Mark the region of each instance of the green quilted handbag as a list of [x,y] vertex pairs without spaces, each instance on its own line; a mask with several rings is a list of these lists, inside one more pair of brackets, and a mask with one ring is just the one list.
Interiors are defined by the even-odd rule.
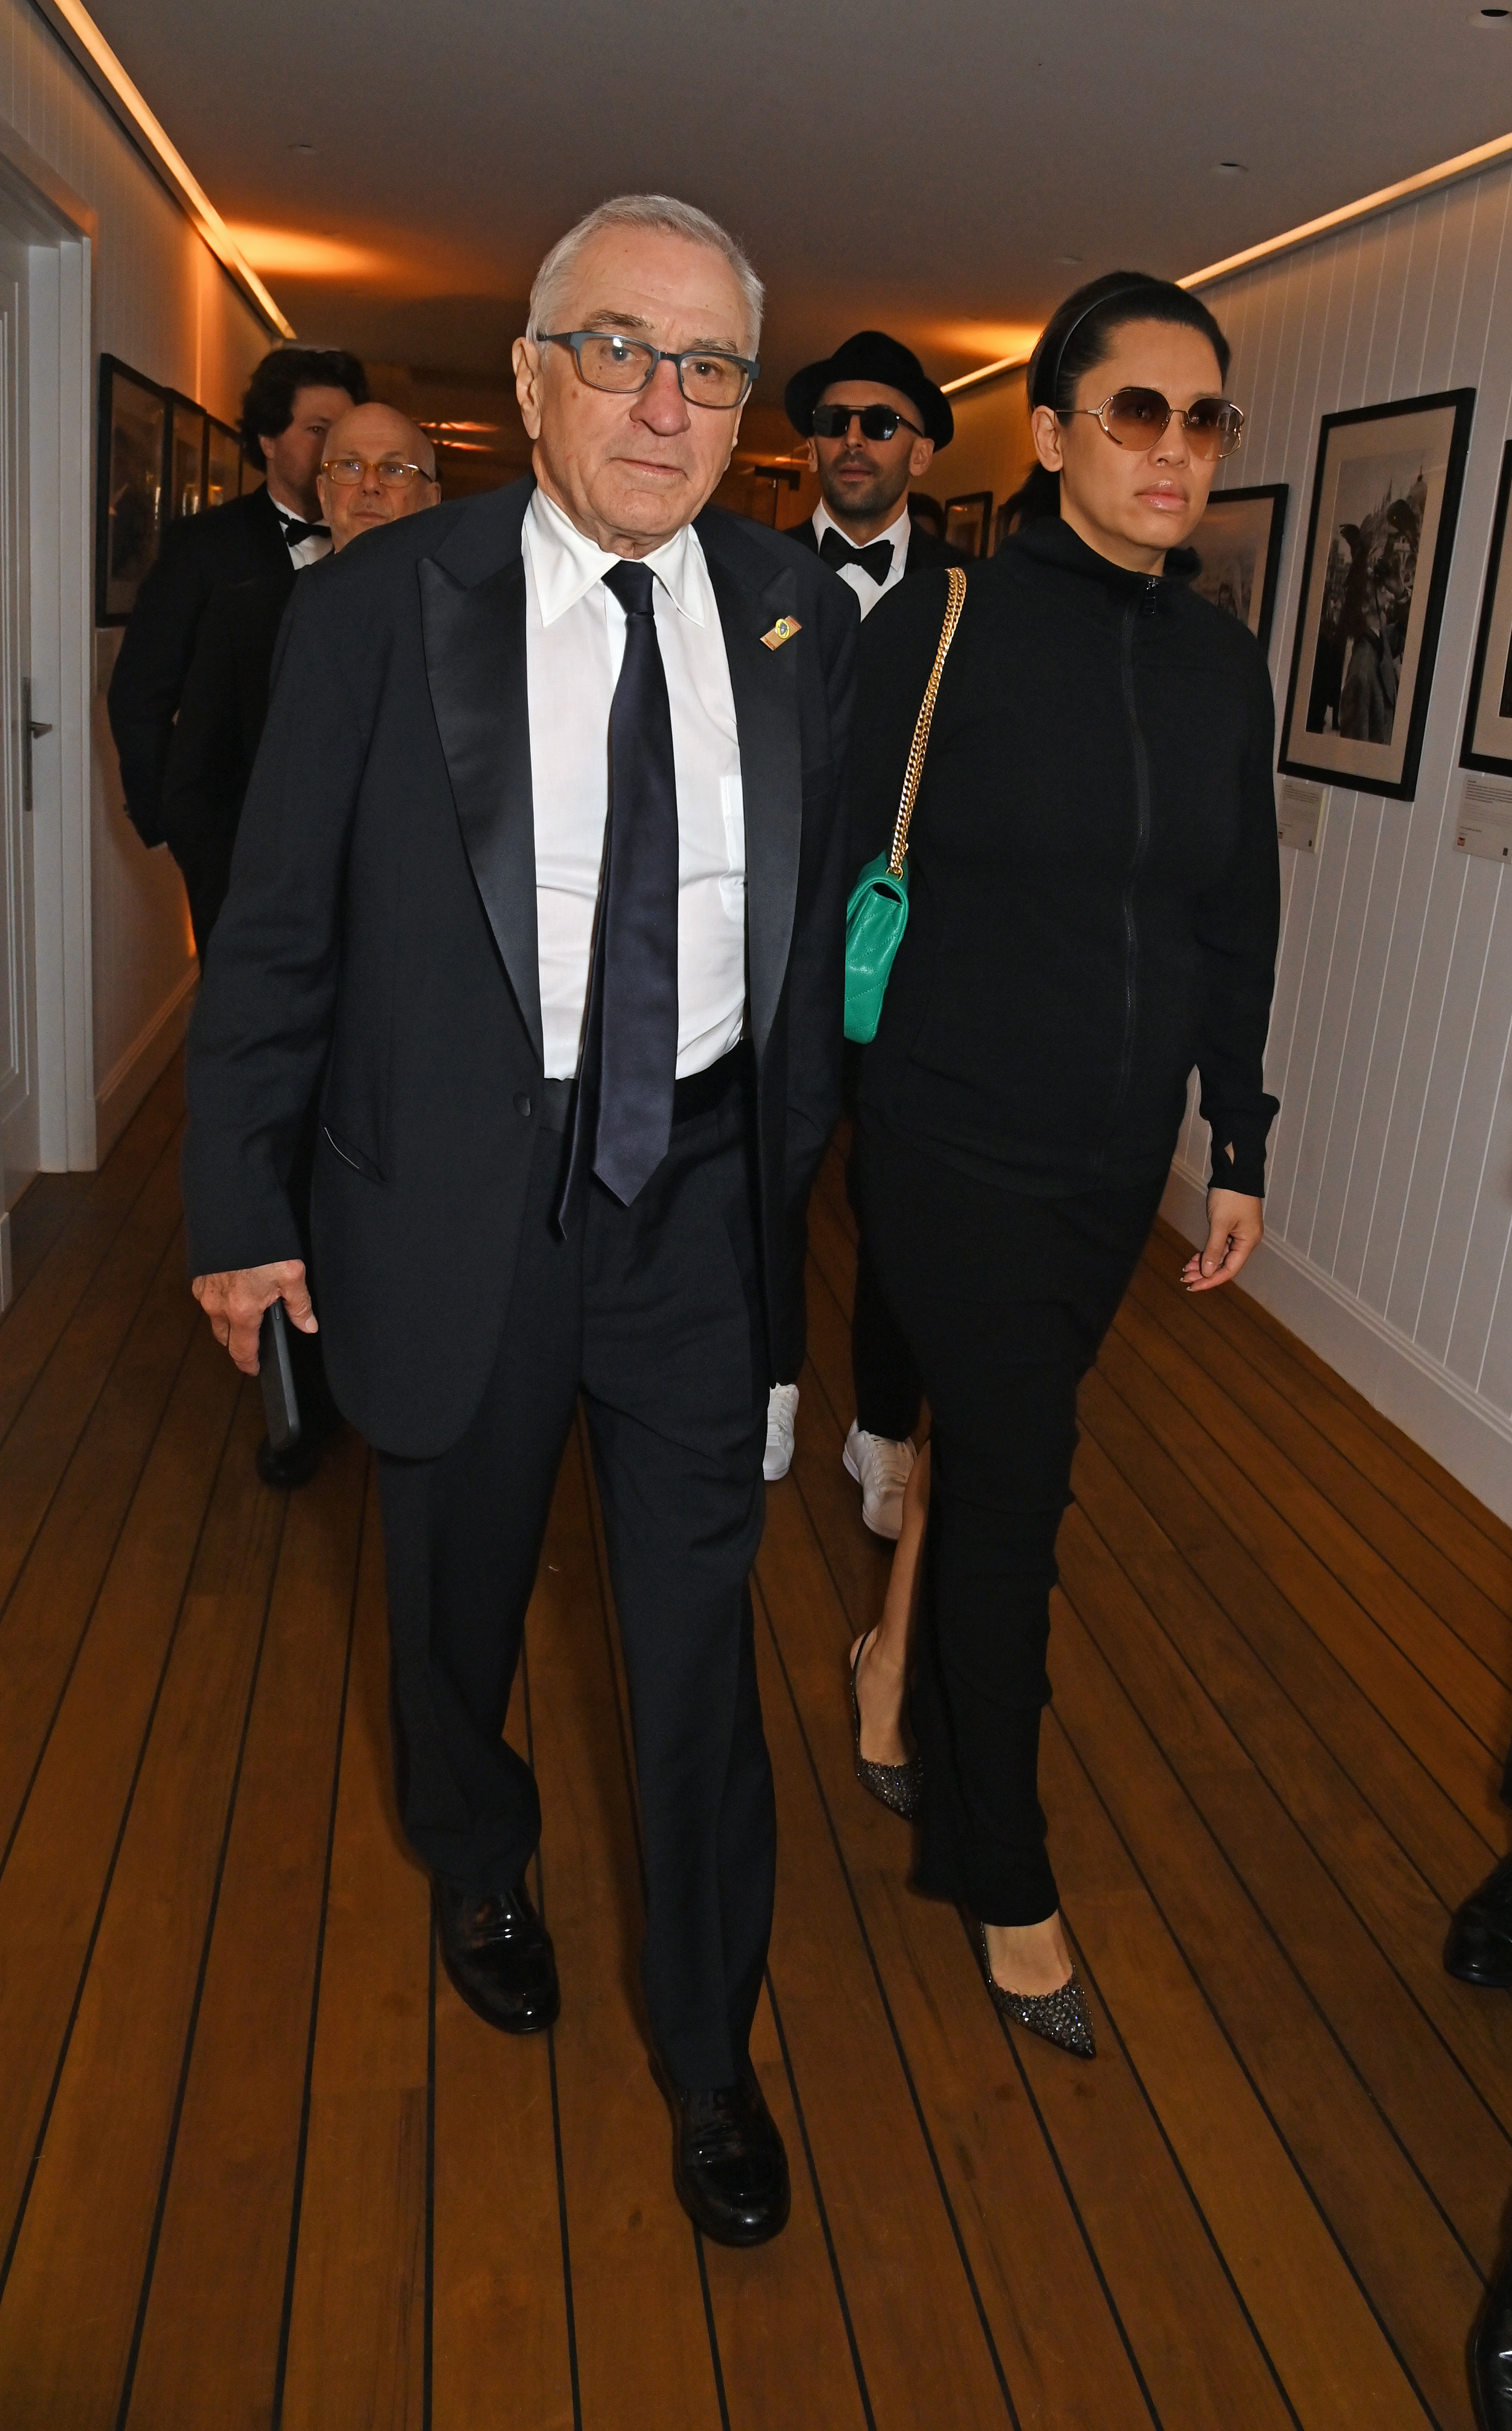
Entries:
[[865,866],[848,898],[846,922],[845,1036],[853,1043],[867,1044],[875,1037],[890,972],[908,922],[907,848],[911,820],[923,766],[939,682],[965,600],[966,578],[962,567],[949,570],[947,610],[935,659],[916,721],[890,852],[879,855]]

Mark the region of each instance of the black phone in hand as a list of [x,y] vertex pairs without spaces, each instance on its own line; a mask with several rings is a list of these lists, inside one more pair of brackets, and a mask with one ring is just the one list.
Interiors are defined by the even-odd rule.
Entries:
[[291,1449],[299,1440],[302,1423],[290,1352],[289,1331],[284,1303],[280,1298],[264,1312],[260,1333],[260,1376],[269,1444],[273,1451],[279,1454]]

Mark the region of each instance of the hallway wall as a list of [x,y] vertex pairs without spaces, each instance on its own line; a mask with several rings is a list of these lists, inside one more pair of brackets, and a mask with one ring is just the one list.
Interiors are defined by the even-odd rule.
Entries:
[[[113,353],[156,380],[172,385],[225,418],[233,418],[248,370],[274,342],[126,130],[39,13],[23,0],[0,0],[0,141],[8,128],[97,216],[91,252],[94,399],[90,435],[88,496],[93,502],[99,352]],[[165,850],[146,853],[125,818],[103,697],[118,643],[114,631],[95,634],[88,831],[87,913],[92,931],[92,1079],[97,1158],[104,1155],[180,1037],[196,972],[181,885]],[[88,535],[92,599],[92,529]]]
[[[1245,449],[1224,471],[1229,487],[1283,480],[1292,485],[1270,662],[1280,713],[1290,665],[1319,418],[1331,411],[1467,385],[1478,393],[1417,797],[1410,805],[1333,787],[1318,853],[1282,848],[1284,926],[1267,1074],[1283,1105],[1270,1143],[1267,1244],[1245,1278],[1254,1294],[1504,1517],[1512,1515],[1512,885],[1502,867],[1453,850],[1465,773],[1457,765],[1500,461],[1512,422],[1512,171],[1499,166],[1203,290],[1235,347],[1232,390],[1251,414]],[[1193,1109],[1183,1131],[1166,1212],[1194,1240],[1201,1231],[1208,1135]]]

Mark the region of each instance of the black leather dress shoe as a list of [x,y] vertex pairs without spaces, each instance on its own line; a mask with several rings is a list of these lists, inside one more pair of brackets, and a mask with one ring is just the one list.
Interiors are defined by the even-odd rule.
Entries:
[[1512,2431],[1512,2256],[1510,2253],[1493,2278],[1470,2343],[1471,2380],[1480,2431]]
[[1453,1914],[1445,1946],[1444,1962],[1447,1970],[1457,1979],[1487,1988],[1512,1988],[1512,1858],[1509,1854]]
[[655,2070],[674,2117],[673,2181],[680,2201],[693,2221],[710,2239],[728,2246],[751,2247],[774,2238],[785,2225],[790,2212],[790,2187],[785,2149],[748,2061],[738,2083],[710,2091],[694,2091],[678,2087],[659,2065]]
[[433,1876],[432,1901],[444,1967],[460,1996],[476,2014],[503,2032],[525,2036],[551,2026],[560,2013],[560,1994],[551,1938],[533,1908],[522,1880],[509,1890],[481,1894],[464,1891]]

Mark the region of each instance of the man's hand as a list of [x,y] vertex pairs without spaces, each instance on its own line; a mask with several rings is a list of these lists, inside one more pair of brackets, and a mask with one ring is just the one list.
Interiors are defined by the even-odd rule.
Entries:
[[195,1277],[191,1288],[209,1318],[217,1342],[228,1350],[236,1366],[249,1375],[259,1372],[259,1334],[263,1313],[281,1297],[291,1322],[309,1334],[318,1330],[308,1288],[304,1262],[286,1259],[252,1268]]
[[1182,1270],[1181,1280],[1189,1292],[1207,1291],[1234,1280],[1263,1238],[1263,1199],[1218,1188],[1211,1188],[1207,1197],[1208,1236],[1203,1249],[1189,1259]]

